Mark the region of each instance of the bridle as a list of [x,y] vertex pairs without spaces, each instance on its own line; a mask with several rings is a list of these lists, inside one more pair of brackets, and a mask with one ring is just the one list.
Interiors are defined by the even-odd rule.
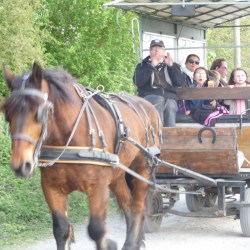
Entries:
[[38,98],[42,100],[43,102],[39,105],[36,118],[38,123],[42,124],[42,128],[41,135],[38,140],[35,140],[32,136],[22,133],[16,133],[13,135],[11,135],[12,142],[14,140],[23,140],[35,145],[34,155],[33,156],[34,164],[36,165],[38,161],[39,152],[40,152],[42,145],[42,144],[45,139],[47,135],[47,131],[48,115],[51,111],[53,115],[54,107],[53,103],[48,100],[48,95],[47,93],[37,89],[31,88],[25,88],[25,83],[29,76],[30,75],[24,75],[22,85],[20,89],[15,90],[11,93],[11,97],[14,96],[33,96]]

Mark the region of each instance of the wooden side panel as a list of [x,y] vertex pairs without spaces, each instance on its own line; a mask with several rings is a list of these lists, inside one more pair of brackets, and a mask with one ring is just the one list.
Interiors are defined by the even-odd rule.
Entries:
[[[198,138],[198,134],[201,128],[187,128],[163,128],[163,143],[161,153],[161,159],[185,168],[204,174],[218,174],[229,173],[233,174],[238,173],[237,155],[236,132],[236,128],[215,128],[216,140],[214,144],[212,142],[212,132],[208,130],[203,131],[202,136],[202,143],[199,142]],[[165,173],[169,173],[173,171],[164,167],[160,167],[158,172]]]
[[[238,173],[237,160],[236,156],[236,152],[231,150],[231,151],[203,152],[183,152],[185,151],[180,152],[163,150],[161,154],[161,158],[171,163],[194,171],[199,173],[206,174],[234,174]],[[161,173],[172,173],[172,170],[165,167],[159,167],[158,172]]]
[[[238,149],[243,152],[244,155],[247,160],[250,161],[250,127],[242,127],[241,131],[239,128],[237,131],[237,135]],[[245,160],[242,167],[249,168],[250,168],[250,164],[246,161]]]

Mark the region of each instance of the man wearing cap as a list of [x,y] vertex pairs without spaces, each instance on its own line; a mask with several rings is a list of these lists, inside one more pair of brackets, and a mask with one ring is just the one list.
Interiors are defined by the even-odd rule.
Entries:
[[175,125],[177,108],[177,102],[176,87],[180,87],[184,84],[184,80],[181,68],[178,64],[174,63],[172,58],[169,53],[165,53],[165,46],[162,40],[156,39],[151,41],[150,46],[150,55],[144,59],[136,67],[133,78],[134,82],[137,87],[138,95],[146,99],[153,104],[158,111],[163,122],[165,127],[174,127]]

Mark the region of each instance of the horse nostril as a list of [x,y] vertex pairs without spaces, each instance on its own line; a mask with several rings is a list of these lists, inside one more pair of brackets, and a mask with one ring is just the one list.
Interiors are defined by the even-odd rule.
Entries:
[[26,162],[24,163],[23,164],[21,169],[22,173],[22,177],[23,176],[27,178],[32,174],[33,170],[33,168],[31,162]]

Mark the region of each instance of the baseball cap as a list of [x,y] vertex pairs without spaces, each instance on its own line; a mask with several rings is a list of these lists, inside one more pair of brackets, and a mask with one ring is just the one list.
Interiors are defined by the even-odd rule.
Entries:
[[164,41],[162,41],[158,39],[154,39],[156,40],[152,40],[150,44],[150,48],[155,47],[153,46],[158,46],[166,48],[165,47],[165,46],[163,42]]

